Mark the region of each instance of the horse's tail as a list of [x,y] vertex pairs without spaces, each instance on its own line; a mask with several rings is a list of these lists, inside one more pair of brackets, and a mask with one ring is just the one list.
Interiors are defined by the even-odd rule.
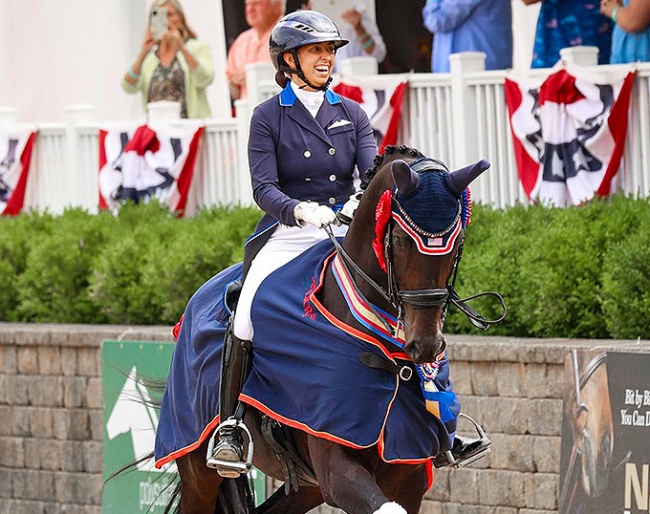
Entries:
[[[170,480],[158,494],[158,496],[162,496],[169,488],[173,487],[172,491],[169,495],[169,499],[162,514],[180,514],[180,502],[178,501],[180,497],[180,482],[177,480]],[[120,476],[137,470],[137,466],[154,458],[154,453],[153,451],[125,465],[115,471],[105,480],[104,484]],[[153,504],[147,511],[148,513],[153,505]],[[159,475],[162,477],[165,473]]]

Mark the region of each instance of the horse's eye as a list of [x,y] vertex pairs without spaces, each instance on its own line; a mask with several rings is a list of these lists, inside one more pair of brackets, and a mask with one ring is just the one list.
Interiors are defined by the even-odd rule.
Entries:
[[406,242],[404,237],[400,235],[393,234],[393,239],[392,237],[393,243],[394,245],[400,247],[404,247]]

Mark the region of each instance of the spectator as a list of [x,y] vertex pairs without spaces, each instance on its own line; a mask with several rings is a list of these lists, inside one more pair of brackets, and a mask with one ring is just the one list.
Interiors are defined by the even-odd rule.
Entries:
[[626,0],[622,3],[614,0],[601,0],[601,10],[602,14],[612,19],[615,24],[612,36],[611,59],[612,64],[642,61],[646,62],[650,61],[650,3],[646,0]]
[[432,58],[432,69],[433,73],[450,71],[449,56],[454,53],[470,51],[484,52],[486,56],[486,70],[505,69],[512,67],[512,14],[510,0],[428,0],[422,11],[425,26],[434,36]]
[[268,46],[271,30],[283,13],[283,0],[245,0],[245,15],[247,24],[251,27],[239,35],[232,44],[228,52],[226,72],[229,84],[230,94],[233,100],[246,98],[246,64],[261,62],[270,62],[270,58]]
[[549,68],[554,66],[560,58],[560,50],[567,47],[578,46],[594,46],[599,48],[599,64],[608,64],[610,59],[612,24],[609,19],[602,15],[598,10],[597,0],[521,0],[527,5],[542,2],[538,19],[531,68]]
[[164,100],[177,101],[181,103],[181,118],[211,118],[211,110],[207,99],[206,88],[212,83],[214,76],[212,57],[208,45],[197,40],[195,32],[188,26],[181,6],[177,0],[157,0],[152,5],[150,11],[150,20],[154,9],[167,9],[168,29],[159,40],[155,41],[151,26],[147,28],[140,52],[138,56],[123,78],[122,87],[128,93],[141,92],[145,111],[147,103]]
[[386,46],[377,26],[370,18],[364,5],[355,3],[354,7],[348,9],[342,12],[341,16],[345,24],[341,25],[341,36],[351,42],[338,50],[337,54],[337,63],[342,59],[359,56],[373,56],[379,64],[386,58]]

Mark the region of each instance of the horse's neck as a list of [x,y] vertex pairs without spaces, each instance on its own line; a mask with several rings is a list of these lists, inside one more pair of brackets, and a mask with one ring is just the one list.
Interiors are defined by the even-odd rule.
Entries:
[[[372,242],[375,236],[374,207],[377,203],[371,201],[370,204],[360,205],[343,243],[344,250],[351,260],[358,266],[377,284],[385,290],[387,289],[387,275],[379,266],[377,259],[372,249]],[[349,311],[339,284],[335,278],[331,261],[325,274],[323,303],[332,313],[340,319],[366,331],[356,320]],[[362,300],[395,315],[392,306],[356,271],[352,265],[346,263],[346,259],[342,259],[351,277],[359,291],[364,298]]]

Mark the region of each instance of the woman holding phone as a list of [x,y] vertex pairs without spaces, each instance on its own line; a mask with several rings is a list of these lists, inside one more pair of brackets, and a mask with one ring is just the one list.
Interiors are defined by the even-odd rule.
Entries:
[[152,3],[149,17],[150,23],[146,30],[141,49],[135,61],[127,71],[122,80],[122,87],[128,93],[141,92],[145,111],[147,103],[164,100],[177,101],[181,104],[181,118],[208,118],[212,116],[206,93],[207,86],[213,82],[214,72],[211,53],[208,45],[197,40],[195,32],[188,26],[180,3],[176,0],[157,0]]

